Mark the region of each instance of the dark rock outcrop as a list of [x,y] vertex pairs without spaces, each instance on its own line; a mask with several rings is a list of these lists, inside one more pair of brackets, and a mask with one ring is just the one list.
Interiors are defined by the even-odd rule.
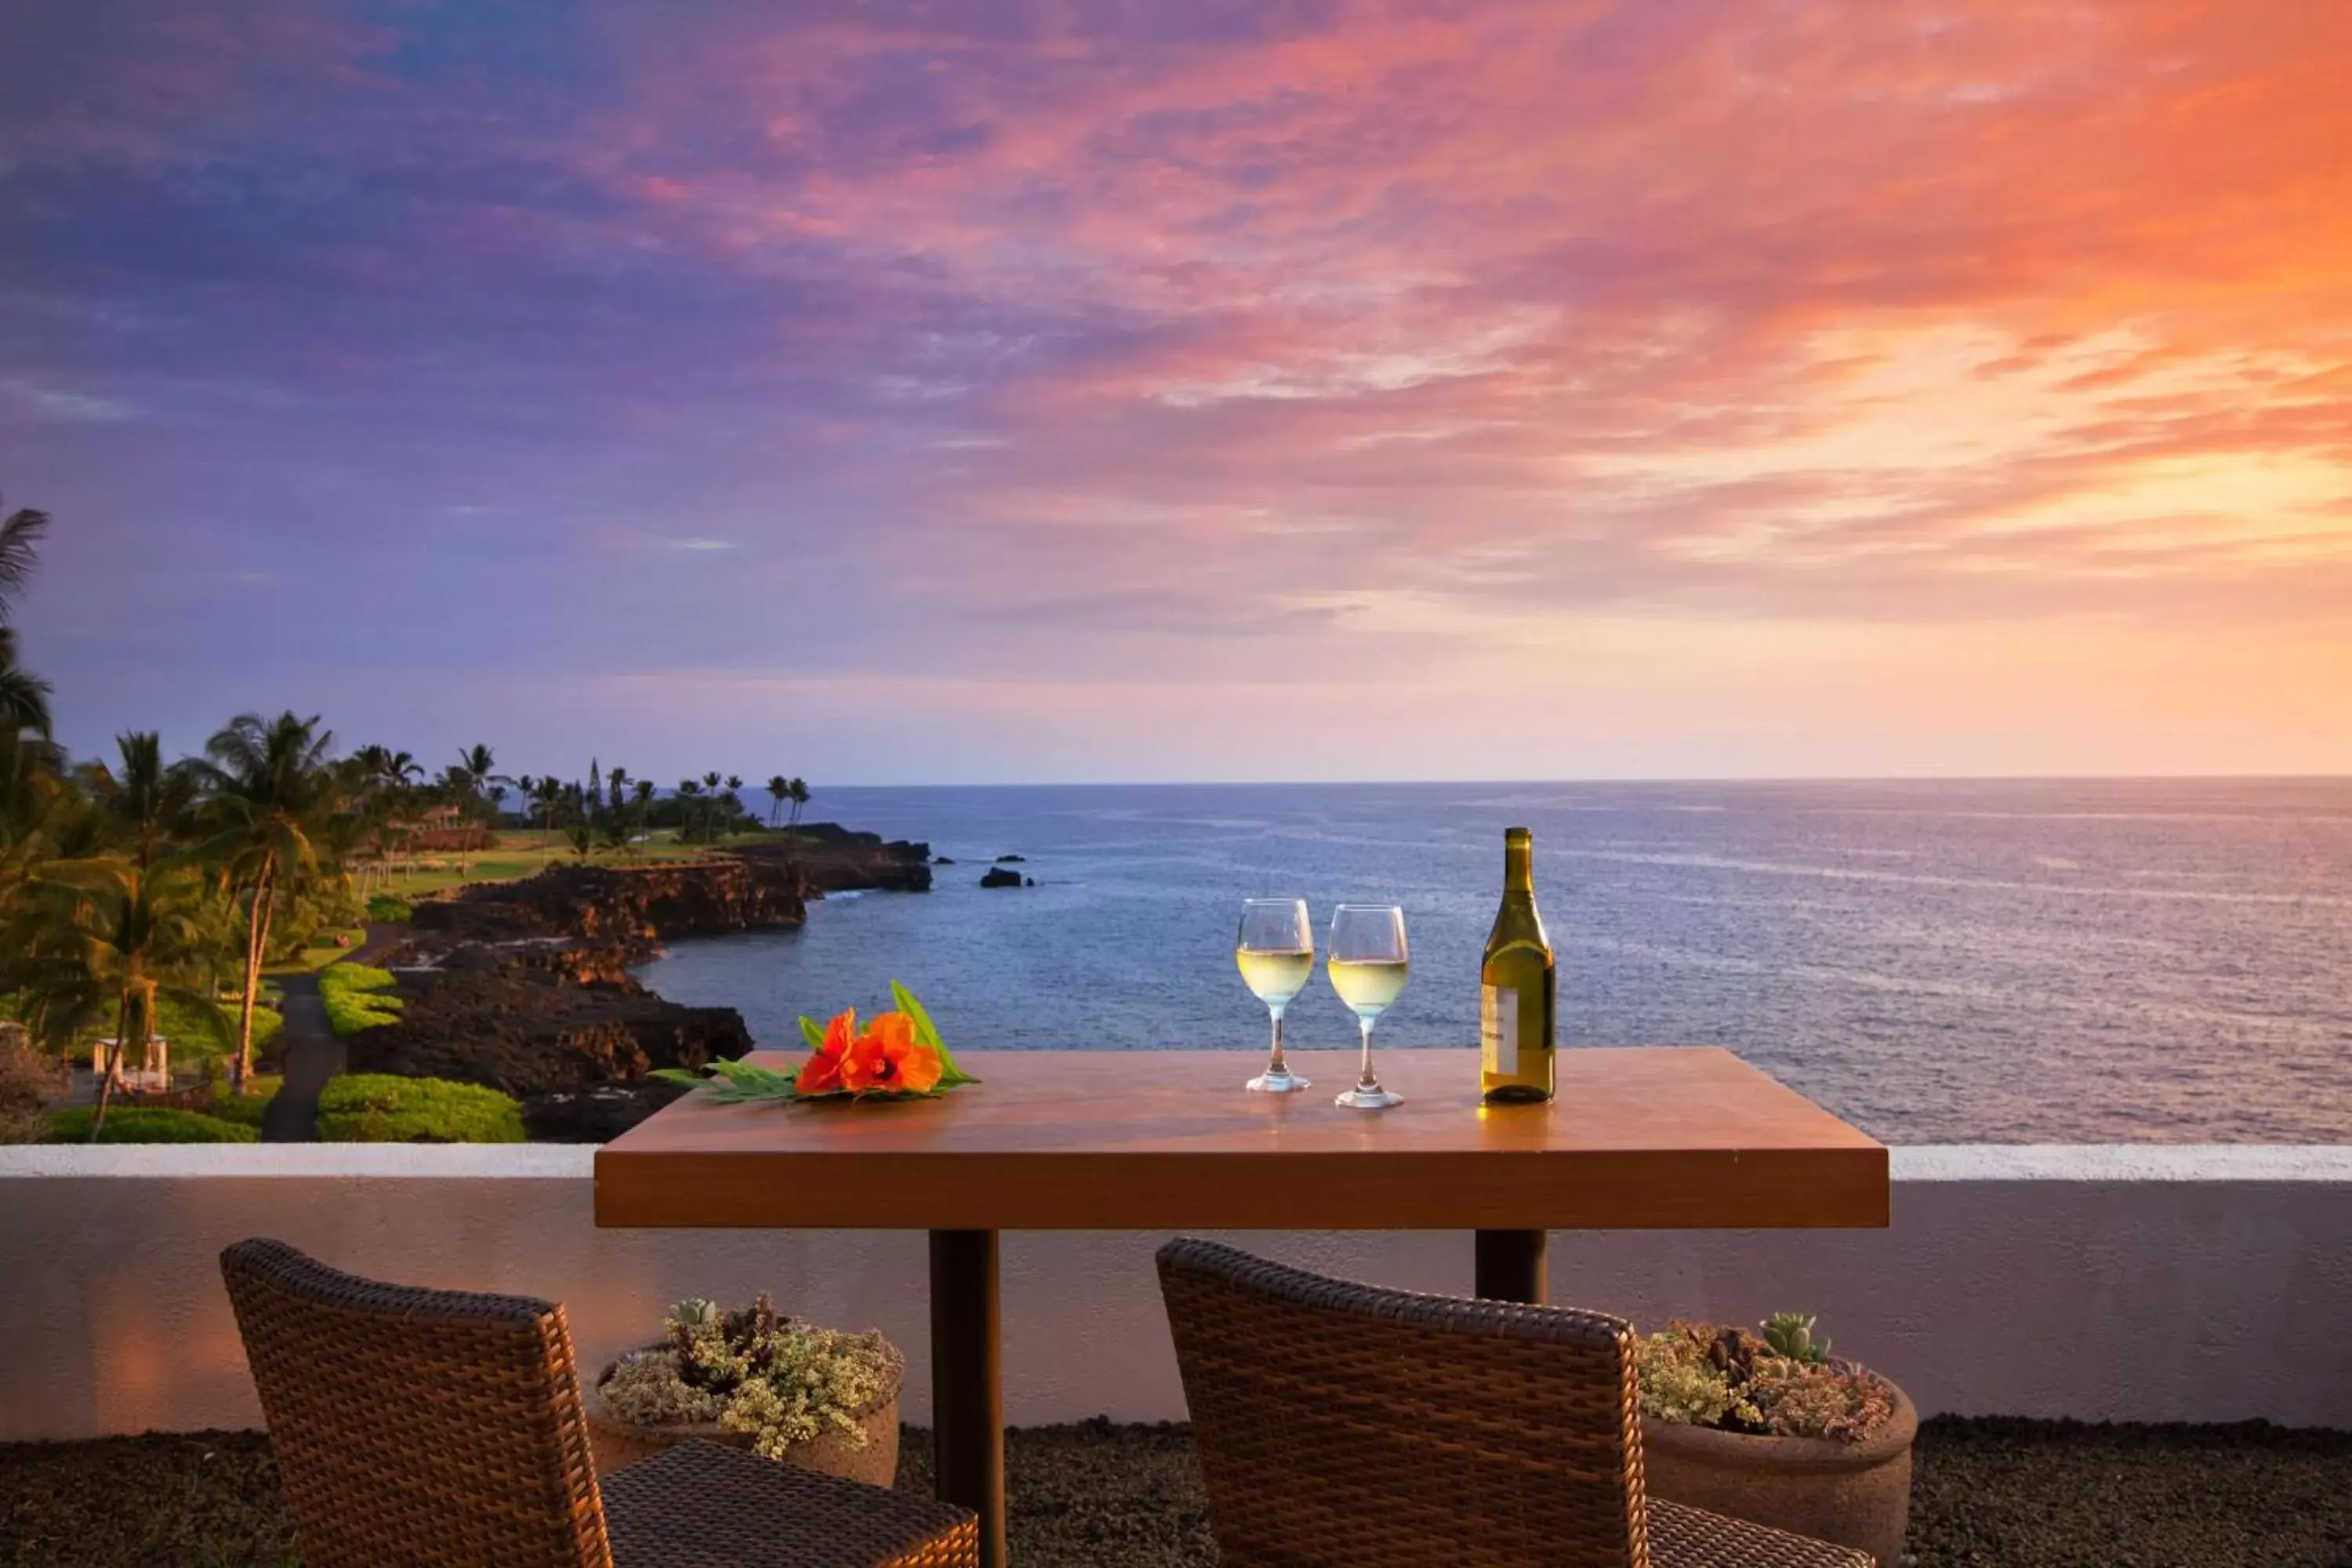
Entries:
[[361,1031],[347,1041],[351,1069],[454,1079],[499,1088],[530,1104],[534,1099],[614,1085],[636,1086],[656,1067],[700,1068],[714,1058],[740,1057],[752,1042],[735,1009],[687,1007],[660,998],[625,973],[626,953],[615,944],[576,944],[561,938],[509,947],[466,941],[444,947],[426,939],[386,956],[405,1004],[397,1022]]
[[702,865],[621,868],[557,866],[519,882],[470,889],[454,900],[418,905],[410,924],[420,941],[499,942],[557,937],[622,951],[625,963],[650,955],[664,939],[722,934],[801,924],[805,920],[804,880],[799,869],[787,865],[732,858]]
[[1002,868],[992,868],[984,873],[978,885],[983,889],[999,888],[1017,888],[1024,885],[1024,877],[1017,871]]
[[995,863],[1001,865],[1024,863],[1026,858],[1018,854],[1007,854],[997,857]]
[[878,835],[851,831],[831,823],[802,824],[795,829],[729,843],[723,852],[754,865],[784,865],[797,871],[805,896],[856,889],[927,891],[932,885],[929,845],[922,841],[884,841]]

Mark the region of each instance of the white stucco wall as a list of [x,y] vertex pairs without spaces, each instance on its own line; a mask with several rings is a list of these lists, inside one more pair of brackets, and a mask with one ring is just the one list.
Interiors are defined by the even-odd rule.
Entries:
[[[2352,1426],[2352,1149],[1961,1147],[1895,1150],[1893,1227],[1882,1232],[1560,1233],[1551,1238],[1552,1296],[1654,1323],[1671,1314],[1748,1321],[1781,1307],[1817,1311],[1839,1345],[1903,1382],[1926,1412]],[[908,1418],[929,1418],[925,1247],[921,1233],[599,1231],[591,1225],[590,1149],[321,1146],[0,1148],[0,1441],[258,1423],[215,1258],[223,1245],[251,1234],[276,1235],[339,1267],[391,1280],[529,1293],[563,1300],[585,1356],[642,1338],[667,1301],[689,1292],[742,1299],[765,1287],[792,1310],[848,1326],[880,1326],[908,1352]],[[1003,1238],[1006,1403],[1013,1422],[1181,1418],[1183,1407],[1151,1267],[1159,1234],[1011,1233]],[[1254,1234],[1229,1237],[1235,1244],[1349,1277],[1427,1290],[1465,1291],[1472,1264],[1466,1233]]]

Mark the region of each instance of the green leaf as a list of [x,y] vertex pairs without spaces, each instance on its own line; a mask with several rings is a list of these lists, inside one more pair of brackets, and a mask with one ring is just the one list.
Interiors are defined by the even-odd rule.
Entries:
[[803,1038],[812,1051],[822,1051],[825,1041],[825,1026],[805,1015],[799,1016],[799,1026]]
[[913,1022],[918,1041],[932,1049],[940,1059],[941,1072],[937,1087],[941,1089],[961,1084],[980,1082],[977,1079],[962,1071],[957,1064],[927,1011],[910,990],[894,979],[889,984],[895,1005]]
[[793,1079],[790,1075],[736,1060],[719,1059],[710,1063],[710,1071],[725,1080],[730,1087],[740,1089],[772,1091],[779,1087],[791,1085]]
[[701,1087],[707,1080],[703,1075],[685,1069],[674,1068],[653,1069],[646,1075],[648,1079],[691,1089]]

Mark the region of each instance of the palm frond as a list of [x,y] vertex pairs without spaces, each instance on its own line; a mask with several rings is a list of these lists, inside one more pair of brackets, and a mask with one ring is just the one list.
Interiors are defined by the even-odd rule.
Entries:
[[38,546],[47,534],[50,520],[46,512],[30,509],[20,509],[0,522],[0,613],[5,613],[29,582],[37,565]]

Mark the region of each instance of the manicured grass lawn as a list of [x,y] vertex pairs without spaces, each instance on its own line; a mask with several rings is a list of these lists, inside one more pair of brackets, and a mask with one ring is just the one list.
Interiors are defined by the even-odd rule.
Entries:
[[307,947],[289,961],[264,966],[264,975],[314,973],[349,953],[365,940],[365,928],[353,928],[341,933],[350,939],[348,946],[335,946],[332,940],[334,933],[330,933],[318,944]]
[[[536,829],[504,829],[491,848],[464,857],[465,870],[459,870],[459,856],[444,852],[421,858],[438,866],[371,879],[370,891],[389,893],[413,901],[472,885],[514,881],[534,875],[547,865],[578,863],[578,857],[561,833]],[[656,830],[647,842],[635,846],[633,854],[620,854],[599,847],[589,858],[589,864],[603,866],[689,863],[714,858],[707,846],[677,844],[667,831]]]

